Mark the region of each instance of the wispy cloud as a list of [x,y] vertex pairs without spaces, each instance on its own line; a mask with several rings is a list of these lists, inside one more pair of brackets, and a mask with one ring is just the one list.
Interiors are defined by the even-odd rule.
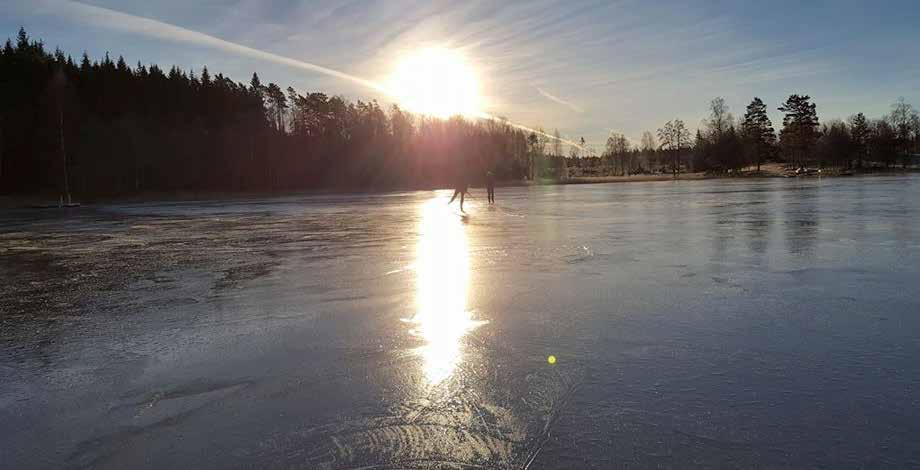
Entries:
[[43,8],[43,13],[52,14],[89,25],[131,33],[168,41],[209,47],[235,54],[276,63],[349,81],[385,94],[387,90],[381,85],[370,80],[319,65],[290,58],[269,52],[253,48],[171,24],[110,9],[69,0],[37,0],[35,5]]
[[[844,116],[859,110],[885,112],[874,102],[903,94],[914,102],[920,101],[911,46],[919,39],[915,28],[920,16],[914,0],[892,0],[874,5],[869,19],[862,1],[841,0],[829,11],[821,2],[785,2],[781,9],[768,2],[693,3],[670,0],[643,2],[639,0],[507,0],[500,2],[458,2],[450,0],[327,0],[264,2],[253,0],[156,0],[0,0],[0,24],[13,33],[21,23],[31,32],[75,53],[88,46],[95,55],[111,48],[120,35],[135,34],[154,41],[123,41],[114,52],[196,67],[208,62],[228,73],[245,75],[257,69],[265,80],[361,98],[387,100],[390,96],[380,87],[401,55],[432,45],[461,49],[479,76],[487,113],[537,127],[558,128],[563,135],[583,136],[590,142],[603,142],[611,126],[635,140],[645,131],[675,117],[695,123],[706,114],[706,102],[713,96],[722,96],[738,112],[756,95],[767,101],[776,117],[775,105],[793,92],[811,93],[823,114]],[[198,45],[211,50],[192,47],[174,48],[169,44]]]
[[[82,3],[70,0],[37,0],[35,6],[42,8],[42,13],[59,15],[71,20],[94,26],[175,42],[210,47],[230,53],[254,58],[325,75],[355,83],[367,88],[391,96],[390,91],[381,84],[361,77],[319,65],[294,59],[229,41],[203,33],[171,24],[102,7]],[[556,137],[511,121],[504,121],[509,125],[527,132],[537,133],[552,139]],[[488,120],[497,118],[483,111],[477,117]],[[579,146],[574,142],[564,139],[558,139],[568,145]]]
[[558,104],[562,105],[571,109],[577,113],[582,113],[585,111],[581,107],[571,102],[558,97],[550,93],[539,87],[534,87],[538,92],[539,94],[548,99]]

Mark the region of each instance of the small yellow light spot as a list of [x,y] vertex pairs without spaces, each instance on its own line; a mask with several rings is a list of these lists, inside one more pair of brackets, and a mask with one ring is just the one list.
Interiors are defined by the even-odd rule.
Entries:
[[556,357],[553,355],[549,355],[547,359],[548,363],[551,364],[551,365],[556,363]]

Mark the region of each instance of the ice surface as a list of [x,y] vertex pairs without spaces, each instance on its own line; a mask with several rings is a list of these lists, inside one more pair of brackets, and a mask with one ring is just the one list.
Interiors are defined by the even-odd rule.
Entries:
[[825,180],[698,181],[499,189],[494,209],[477,190],[464,218],[446,204],[450,192],[296,197],[258,200],[94,206],[72,211],[8,211],[0,214],[0,464],[3,468],[190,468],[267,467],[337,469],[368,468],[628,468],[751,467],[902,468],[920,466],[920,177],[874,177]]

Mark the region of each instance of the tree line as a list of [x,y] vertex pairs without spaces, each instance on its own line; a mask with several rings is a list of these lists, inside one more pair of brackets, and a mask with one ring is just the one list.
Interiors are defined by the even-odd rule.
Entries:
[[636,173],[693,171],[716,173],[740,172],[746,169],[759,172],[764,162],[781,162],[796,168],[807,167],[853,169],[905,167],[917,163],[920,158],[920,118],[916,109],[902,98],[891,105],[891,111],[881,118],[872,120],[860,112],[845,120],[834,119],[820,124],[815,105],[808,95],[793,94],[776,108],[784,114],[781,129],[777,132],[767,113],[767,105],[756,96],[747,107],[742,118],[737,121],[722,97],[717,97],[710,102],[708,116],[693,136],[681,119],[670,120],[657,130],[657,136],[648,131],[644,132],[639,145],[634,147],[621,133],[611,132],[602,155],[592,159],[567,162],[567,167],[593,167],[597,169],[589,174],[627,175]]
[[0,193],[72,192],[83,196],[161,191],[289,191],[309,189],[372,190],[446,187],[462,179],[474,182],[490,170],[500,179],[562,178],[571,175],[627,175],[636,173],[697,171],[716,173],[737,172],[769,162],[784,162],[797,167],[811,166],[852,168],[908,166],[920,151],[920,119],[914,107],[900,98],[885,117],[872,120],[859,113],[846,120],[820,121],[810,96],[794,94],[776,108],[785,115],[778,133],[769,118],[766,103],[755,97],[737,121],[722,98],[711,100],[708,116],[694,134],[681,119],[670,120],[655,132],[645,131],[638,146],[621,134],[612,132],[599,156],[582,139],[565,154],[559,132],[525,132],[503,120],[438,119],[410,113],[395,105],[383,109],[376,101],[363,102],[261,82],[256,73],[246,84],[204,68],[197,74],[172,67],[166,71],[155,65],[129,66],[123,57],[91,60],[85,52],[78,62],[58,50],[51,52],[21,29],[15,40],[7,40],[0,53]]
[[263,84],[255,73],[247,85],[203,68],[198,75],[173,67],[166,71],[155,65],[129,66],[122,57],[92,61],[85,53],[78,62],[56,50],[51,52],[21,29],[15,41],[7,39],[0,56],[0,193],[70,191],[80,195],[120,194],[149,191],[276,191],[331,188],[347,190],[371,190],[442,187],[454,184],[459,178],[474,180],[491,170],[500,178],[519,179],[529,175],[535,145],[531,136],[502,120],[437,119],[410,114],[396,105],[384,109],[376,102],[352,101],[315,92],[302,94],[291,87],[284,89],[275,83]]

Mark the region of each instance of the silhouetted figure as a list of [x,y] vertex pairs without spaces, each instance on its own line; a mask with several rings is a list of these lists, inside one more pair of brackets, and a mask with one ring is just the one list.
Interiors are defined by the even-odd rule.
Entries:
[[460,208],[461,212],[465,212],[463,208],[464,200],[464,196],[469,193],[467,180],[463,180],[457,186],[453,195],[451,199],[448,204],[452,204],[459,194],[460,198]]
[[488,171],[486,175],[486,184],[488,196],[488,200],[489,204],[494,204],[495,182],[494,174],[492,171]]

